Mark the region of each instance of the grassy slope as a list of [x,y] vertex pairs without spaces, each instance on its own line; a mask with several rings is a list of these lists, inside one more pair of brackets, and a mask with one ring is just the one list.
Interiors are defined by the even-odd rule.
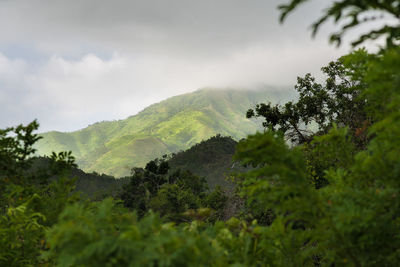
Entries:
[[38,150],[40,155],[47,155],[54,151],[71,150],[75,156],[80,167],[86,171],[95,171],[120,177],[129,174],[130,167],[137,166],[143,166],[148,161],[164,154],[186,149],[218,133],[239,139],[259,129],[260,123],[245,119],[245,113],[248,108],[253,107],[255,103],[267,101],[275,101],[267,91],[250,91],[202,89],[195,92],[173,97],[161,102],[150,106],[139,113],[124,120],[96,123],[81,130],[70,133],[50,132],[42,134],[44,138],[38,142]]

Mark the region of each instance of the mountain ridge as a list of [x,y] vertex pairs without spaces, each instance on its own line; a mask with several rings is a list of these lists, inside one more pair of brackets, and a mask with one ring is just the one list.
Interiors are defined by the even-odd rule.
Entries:
[[47,155],[54,151],[71,150],[76,158],[79,166],[86,171],[94,171],[116,176],[124,176],[129,174],[131,168],[144,166],[148,161],[165,154],[173,153],[190,147],[217,134],[228,135],[238,140],[260,129],[260,123],[254,120],[245,119],[245,112],[257,103],[267,101],[276,102],[278,97],[272,89],[256,90],[221,89],[205,88],[194,92],[171,97],[158,103],[152,104],[138,113],[123,120],[109,121],[104,121],[92,124],[85,128],[72,132],[61,132],[53,131],[40,134],[43,138],[38,143],[37,147],[39,155]]

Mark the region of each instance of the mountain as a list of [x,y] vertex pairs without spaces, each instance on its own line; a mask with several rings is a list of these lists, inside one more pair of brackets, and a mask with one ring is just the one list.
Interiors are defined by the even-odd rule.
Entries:
[[142,167],[150,160],[163,155],[186,149],[217,134],[233,137],[236,141],[260,129],[261,122],[244,118],[246,111],[257,103],[269,101],[275,102],[282,98],[284,92],[277,90],[273,91],[269,88],[261,90],[209,89],[203,89],[193,92],[173,97],[152,105],[135,115],[123,120],[99,122],[77,131],[68,133],[54,131],[41,134],[43,138],[38,142],[36,147],[39,155],[48,155],[53,151],[72,151],[80,168],[87,172],[95,171],[119,177],[128,175],[132,167]]

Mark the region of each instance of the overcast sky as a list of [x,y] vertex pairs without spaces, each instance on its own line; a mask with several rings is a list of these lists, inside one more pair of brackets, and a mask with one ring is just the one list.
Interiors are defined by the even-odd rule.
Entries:
[[308,72],[317,73],[322,66],[350,50],[346,47],[336,48],[327,43],[327,34],[332,30],[331,26],[325,26],[315,39],[311,39],[309,25],[319,14],[325,0],[315,0],[293,13],[283,25],[279,24],[276,6],[286,0],[78,0],[0,0],[0,128],[28,122],[36,118],[41,125],[41,131],[55,130],[64,131],[77,130],[97,121],[119,119],[135,114],[145,107],[168,97],[206,87],[232,87],[251,88],[262,84],[275,85],[294,85],[296,78]]

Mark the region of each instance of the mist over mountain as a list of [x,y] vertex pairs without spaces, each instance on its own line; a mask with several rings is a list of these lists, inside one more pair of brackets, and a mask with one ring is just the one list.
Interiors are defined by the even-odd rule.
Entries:
[[219,134],[238,140],[261,129],[259,121],[246,119],[245,115],[246,111],[257,103],[266,101],[277,102],[288,97],[286,90],[266,88],[254,90],[220,89],[205,88],[194,92],[172,97],[156,104],[151,105],[135,115],[123,120],[98,122],[80,130],[68,133],[52,131],[41,134],[43,138],[37,143],[38,154],[43,155],[48,155],[53,151],[72,151],[80,168],[87,172],[93,171],[121,177],[129,174],[132,167],[143,167],[148,161],[160,156],[184,150],[214,135]]

